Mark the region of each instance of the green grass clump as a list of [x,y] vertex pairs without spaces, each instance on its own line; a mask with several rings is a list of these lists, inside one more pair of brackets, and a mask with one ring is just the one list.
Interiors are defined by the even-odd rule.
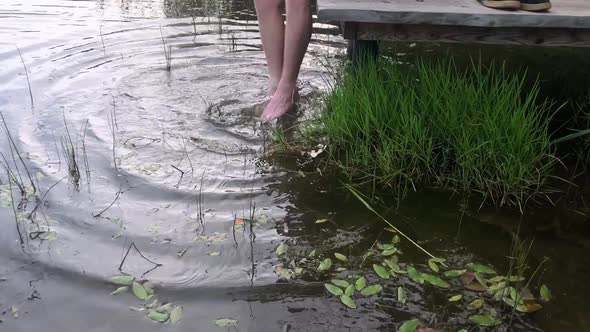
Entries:
[[499,205],[520,204],[544,189],[551,165],[554,163],[548,130],[549,118],[546,105],[536,105],[539,90],[538,85],[525,86],[525,74],[508,74],[500,67],[475,64],[468,70],[460,70],[449,60],[434,62],[420,62],[412,66],[400,65],[387,60],[369,62],[346,72],[338,79],[333,91],[325,99],[325,110],[321,121],[329,141],[332,155],[349,175],[358,179],[377,180],[386,185],[409,185],[413,187],[421,183],[436,184],[461,191],[478,192]]

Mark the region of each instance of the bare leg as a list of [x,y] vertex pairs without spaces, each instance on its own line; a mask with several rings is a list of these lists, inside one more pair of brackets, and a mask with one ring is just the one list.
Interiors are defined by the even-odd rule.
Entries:
[[312,28],[312,17],[310,0],[286,0],[287,19],[284,49],[284,59],[281,77],[276,91],[262,115],[263,119],[269,121],[277,118],[294,108],[294,104],[297,86],[297,80],[301,64],[306,52],[311,38]]
[[268,88],[269,90],[269,95],[273,95],[280,81],[283,67],[283,58],[285,35],[285,29],[283,19],[280,10],[280,0],[255,0],[255,3],[262,43],[266,58],[270,77]]

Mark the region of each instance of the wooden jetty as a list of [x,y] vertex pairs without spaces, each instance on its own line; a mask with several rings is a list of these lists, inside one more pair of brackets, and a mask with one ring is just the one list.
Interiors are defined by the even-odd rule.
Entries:
[[323,21],[340,22],[344,37],[352,42],[353,46],[364,48],[371,47],[371,42],[381,40],[411,42],[442,42],[540,46],[590,47],[590,0],[552,0],[553,8],[546,12],[537,13],[518,10],[501,10],[484,7],[476,0],[317,0],[318,18]]

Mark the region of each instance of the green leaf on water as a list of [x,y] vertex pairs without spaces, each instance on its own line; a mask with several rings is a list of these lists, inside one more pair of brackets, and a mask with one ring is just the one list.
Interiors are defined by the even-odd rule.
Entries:
[[380,243],[377,245],[380,250],[388,250],[395,249],[395,246],[391,244],[384,244]]
[[398,296],[398,301],[403,304],[405,304],[407,301],[407,295],[405,290],[403,287],[399,286],[398,289],[397,298]]
[[460,295],[457,295],[453,296],[448,299],[449,302],[456,302],[462,300],[463,296],[463,295],[458,294]]
[[171,310],[170,315],[170,321],[173,325],[174,324],[181,320],[183,315],[182,307],[178,305],[177,305]]
[[508,278],[510,282],[517,282],[524,281],[525,279],[524,277],[520,276],[511,276]]
[[413,319],[403,323],[398,330],[398,332],[415,332],[419,325],[420,326],[421,325],[420,321],[417,319]]
[[342,272],[347,271],[347,269],[343,267],[340,267],[336,268],[337,273],[338,272]]
[[316,253],[316,250],[315,249],[311,251],[308,255],[308,257],[314,257]]
[[436,276],[430,274],[424,273],[422,273],[422,276],[423,280],[435,286],[443,288],[449,288],[450,286],[447,282],[443,280]]
[[110,294],[112,295],[116,295],[122,293],[127,292],[129,287],[127,286],[124,286],[120,287],[115,290]]
[[362,291],[366,286],[366,281],[365,277],[361,277],[357,279],[355,283],[355,287],[357,291]]
[[462,329],[458,331],[456,332],[468,332],[468,330],[466,329]]
[[389,275],[388,271],[383,266],[375,264],[373,264],[373,268],[376,274],[383,279],[389,279],[390,276]]
[[488,293],[491,294],[496,294],[496,293],[501,291],[507,287],[507,282],[503,281],[502,281],[493,285],[488,288]]
[[502,322],[493,316],[491,315],[474,315],[468,318],[475,323],[481,326],[496,326],[501,324]]
[[318,224],[322,224],[328,221],[328,219],[319,219],[314,223]]
[[444,276],[449,278],[453,278],[462,276],[468,270],[462,269],[464,270],[451,270],[444,272]]
[[303,273],[303,268],[299,267],[294,270],[295,274],[299,275]]
[[475,310],[480,308],[483,306],[484,302],[484,300],[480,298],[476,299],[467,305],[467,309],[471,310]]
[[329,258],[327,258],[323,260],[318,267],[318,270],[321,271],[325,271],[330,269],[332,265],[332,260]]
[[331,280],[332,284],[333,284],[339,287],[345,288],[349,286],[351,284],[348,281],[339,279],[333,279]]
[[382,251],[381,255],[384,256],[390,256],[396,253],[397,252],[397,248],[392,248],[394,249],[387,249]]
[[159,303],[159,301],[156,297],[150,304],[146,305],[146,308],[150,309],[154,309],[154,308],[158,307]]
[[166,312],[162,313],[155,310],[150,310],[147,316],[152,320],[163,323],[167,321],[169,318],[169,314]]
[[440,271],[436,261],[433,259],[429,259],[428,261],[428,265],[432,271],[436,272],[437,274]]
[[490,267],[482,264],[473,263],[469,263],[465,266],[469,269],[475,272],[478,272],[484,274],[496,274],[496,271],[494,270]]
[[142,300],[146,300],[148,296],[147,292],[143,286],[137,282],[133,282],[132,285],[132,290],[134,294],[138,299]]
[[352,309],[356,309],[357,307],[355,303],[352,299],[352,298],[346,295],[342,295],[340,298],[341,302],[348,307]]
[[421,274],[412,266],[408,266],[406,269],[410,278],[415,282],[421,284],[425,283],[424,282],[424,279],[422,274]]
[[543,302],[549,302],[551,299],[551,293],[548,287],[544,284],[543,284],[540,289],[540,296]]
[[346,256],[340,253],[334,253],[335,258],[341,261],[345,262],[349,259]]
[[327,283],[325,285],[324,283],[325,288],[332,294],[336,296],[340,296],[344,294],[343,290],[340,288],[331,284]]
[[219,327],[236,327],[238,322],[239,321],[227,318],[221,318],[223,319],[218,319],[214,321],[215,325],[216,325]]
[[395,244],[399,243],[400,241],[400,237],[398,235],[394,235],[392,239],[392,243]]
[[153,285],[152,283],[148,281],[143,284],[143,286],[149,295],[154,295]]
[[131,285],[135,279],[133,276],[127,275],[120,275],[118,276],[114,276],[111,278],[111,282],[118,285]]
[[208,255],[211,256],[220,256],[221,254],[221,252],[215,251],[211,252],[208,252]]
[[361,295],[366,296],[371,296],[380,293],[383,289],[383,287],[381,285],[377,284],[376,285],[372,285],[368,286],[361,291]]
[[488,279],[488,283],[489,282],[493,284],[495,284],[503,281],[507,278],[503,276],[495,276],[495,277]]
[[392,260],[388,259],[384,259],[384,261],[383,261],[389,268],[395,272],[399,272],[400,270],[400,268],[398,264]]
[[345,295],[351,297],[353,296],[355,290],[355,286],[351,284],[347,287],[346,288],[344,294]]
[[281,242],[276,249],[276,252],[278,256],[279,256],[283,255],[286,251],[286,245],[283,243],[285,242]]

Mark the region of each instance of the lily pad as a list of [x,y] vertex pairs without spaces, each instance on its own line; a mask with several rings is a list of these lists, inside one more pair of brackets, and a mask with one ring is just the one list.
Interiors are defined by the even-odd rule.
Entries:
[[216,325],[219,327],[233,327],[237,326],[238,321],[233,319],[225,318],[221,318],[223,319],[218,319],[214,321],[215,325]]
[[324,287],[332,294],[336,296],[340,296],[344,294],[343,290],[340,288],[331,284],[327,284],[329,283],[325,284],[324,283]]
[[169,320],[169,314],[166,312],[159,312],[155,310],[150,310],[147,316],[147,317],[151,319],[152,320],[163,323]]
[[484,303],[484,300],[480,298],[476,299],[468,304],[467,309],[472,310],[476,310],[482,307]]
[[469,269],[475,272],[477,272],[485,274],[496,274],[496,271],[494,270],[490,267],[482,264],[473,263],[469,263],[465,266]]
[[355,303],[352,299],[352,298],[346,295],[342,295],[340,298],[341,302],[348,307],[352,309],[356,309],[357,307],[357,305]]
[[333,279],[331,280],[332,284],[333,284],[339,287],[345,288],[349,286],[351,284],[348,281],[339,279]]
[[344,255],[340,253],[334,253],[334,255],[336,258],[337,259],[344,262],[348,261],[348,258]]
[[436,276],[425,273],[422,273],[422,276],[423,280],[435,286],[443,288],[449,288],[450,286],[447,282]]
[[134,294],[138,299],[142,300],[146,300],[148,296],[148,294],[146,290],[142,285],[137,282],[133,282],[132,285],[132,290]]
[[540,289],[540,295],[541,299],[545,302],[549,302],[551,299],[551,293],[549,289],[546,285],[542,285]]
[[357,291],[362,291],[366,286],[366,281],[365,277],[361,277],[357,279],[355,283],[355,287]]
[[390,276],[388,271],[382,266],[381,265],[373,264],[373,268],[376,274],[383,279],[389,279]]
[[279,256],[283,255],[286,251],[286,244],[285,246],[284,242],[281,242],[277,248],[276,247],[276,252],[278,256]]
[[114,276],[111,278],[111,282],[118,285],[126,285],[128,286],[132,284],[135,279],[133,276],[127,275],[120,275],[118,276]]
[[118,288],[111,293],[111,295],[115,295],[123,293],[128,291],[129,287],[127,286],[122,286]]
[[318,269],[320,271],[325,271],[330,269],[332,265],[332,261],[330,258],[326,258],[319,264]]
[[464,274],[467,270],[450,270],[443,273],[443,274],[445,277],[452,278],[458,277]]
[[174,306],[174,307],[170,313],[170,322],[173,324],[175,324],[182,319],[183,314],[182,307],[177,305],[178,306]]
[[448,299],[449,302],[455,302],[460,301],[463,297],[463,295],[459,295],[461,294],[453,296]]
[[355,290],[355,286],[351,284],[347,287],[346,288],[344,294],[345,295],[351,297],[353,296]]
[[368,286],[361,291],[361,295],[366,296],[371,296],[380,293],[383,289],[383,287],[381,285],[377,284],[376,285],[372,285]]
[[491,315],[474,315],[468,318],[470,319],[470,320],[480,326],[496,326],[501,324],[501,321],[499,320],[495,317]]
[[399,303],[405,304],[407,301],[407,295],[405,289],[399,285],[397,295]]
[[417,283],[422,284],[424,283],[424,279],[421,273],[420,273],[412,266],[408,266],[406,270],[407,270],[409,276],[413,281]]
[[421,324],[419,320],[417,319],[413,319],[403,323],[398,330],[398,332],[415,332],[418,327]]

